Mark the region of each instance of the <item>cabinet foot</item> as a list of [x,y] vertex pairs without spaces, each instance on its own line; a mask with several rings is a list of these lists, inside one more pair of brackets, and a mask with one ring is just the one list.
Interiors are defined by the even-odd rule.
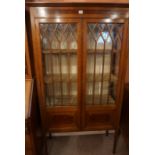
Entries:
[[47,140],[46,138],[45,145],[45,155],[48,155],[48,147]]
[[113,149],[113,154],[117,153],[116,152],[117,143],[120,132],[120,129],[116,129],[114,134],[114,138]]
[[48,138],[51,139],[52,139],[52,135],[50,131],[49,134]]
[[107,129],[106,131],[106,136],[110,135],[109,134],[109,131]]
[[48,142],[47,144],[48,136],[47,138],[46,134],[44,134],[43,139],[43,148],[42,155],[48,155]]

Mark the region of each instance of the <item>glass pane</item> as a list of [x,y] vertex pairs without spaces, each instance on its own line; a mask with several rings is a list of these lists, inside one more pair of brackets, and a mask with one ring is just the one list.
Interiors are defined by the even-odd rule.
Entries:
[[99,96],[101,92],[101,82],[95,82],[95,89],[94,87],[95,91],[94,92],[95,96]]
[[95,23],[89,23],[87,29],[87,62],[86,75],[87,79],[86,90],[87,97],[86,98],[86,104],[92,105],[101,104],[114,104],[116,99],[116,90],[117,80],[119,69],[119,59],[120,55],[122,38],[123,24],[117,24]]
[[102,65],[103,67],[102,63],[103,65],[103,59],[104,59],[103,55],[96,55],[96,76],[100,77],[99,76],[101,77],[102,72],[103,68]]
[[61,64],[62,74],[64,75],[68,74],[68,66],[69,68],[68,63],[68,57],[65,55],[61,55]]
[[77,72],[77,48],[78,50],[77,41],[77,25],[73,23],[57,24],[52,24],[48,23],[50,24],[40,24],[40,36],[42,48],[43,58],[44,79],[45,85],[45,90],[46,102],[47,106],[58,106],[77,105]]
[[87,88],[86,86],[87,90],[87,95],[86,96],[87,104],[92,104],[93,100],[93,95],[92,97],[93,91],[93,83],[91,82],[87,82]]
[[105,54],[104,65],[104,75],[109,74],[110,74],[111,60],[111,54],[107,54],[106,56]]
[[62,94],[63,92],[63,96],[67,96],[68,92],[68,86],[66,82],[63,82],[62,84],[63,90]]
[[45,71],[45,74],[48,74],[46,75],[51,74],[51,70],[50,66],[51,66],[49,59],[49,58],[46,54],[45,56],[44,59],[45,57],[44,63],[45,61],[45,69],[44,67]]
[[71,58],[70,62],[71,61],[70,68],[71,70],[70,69],[71,74],[75,74],[73,75],[77,74],[77,56],[75,55],[71,55],[70,60]]
[[110,36],[108,36],[106,40],[105,47],[106,50],[112,50],[112,40]]
[[87,71],[86,69],[87,73],[88,74],[93,74],[94,70],[94,57],[92,55],[88,55],[87,58]]
[[72,96],[76,96],[77,94],[77,83],[75,82],[73,83],[71,83],[71,94]]
[[105,42],[104,41],[102,37],[103,36],[100,36],[97,41],[97,50],[102,50],[103,52]]
[[72,100],[72,104],[77,104],[77,82],[73,82],[75,83],[71,83],[71,95],[70,95]]

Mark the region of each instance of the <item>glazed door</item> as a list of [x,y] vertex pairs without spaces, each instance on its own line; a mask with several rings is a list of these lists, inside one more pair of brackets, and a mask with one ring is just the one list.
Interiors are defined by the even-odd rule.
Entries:
[[[80,24],[79,20],[66,19],[59,19],[61,20],[53,19],[38,19],[36,21],[38,38],[37,43],[40,46],[37,51],[36,55],[38,55],[40,59],[37,64],[38,69],[39,71],[40,89],[42,89],[42,106],[44,114],[44,123],[46,120],[46,127],[52,131],[66,131],[79,130],[80,126],[80,98],[81,100],[80,93],[81,70],[79,59],[80,61],[80,48],[81,44],[80,31],[79,33],[80,28]],[[41,51],[38,50],[41,49]]]
[[84,37],[85,44],[84,49],[84,65],[83,69],[85,74],[83,74],[83,81],[84,79],[83,85],[84,89],[83,104],[83,129],[88,130],[107,129],[114,128],[114,125],[117,114],[116,114],[119,107],[119,89],[121,77],[120,64],[122,58],[121,58],[123,39],[124,24],[122,21],[118,22],[111,22],[106,19],[88,19],[84,21],[84,29],[86,33]]

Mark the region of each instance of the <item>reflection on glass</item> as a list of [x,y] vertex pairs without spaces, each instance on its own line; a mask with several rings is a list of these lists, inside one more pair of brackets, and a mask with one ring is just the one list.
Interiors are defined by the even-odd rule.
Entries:
[[108,36],[106,41],[105,48],[107,50],[112,50],[112,41],[110,36]]
[[104,41],[102,37],[100,36],[98,40],[97,41],[97,49],[102,49],[103,51],[104,47]]

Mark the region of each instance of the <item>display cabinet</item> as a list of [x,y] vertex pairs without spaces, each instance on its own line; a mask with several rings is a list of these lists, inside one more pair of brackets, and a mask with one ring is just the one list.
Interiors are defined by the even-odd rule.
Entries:
[[127,57],[128,27],[128,5],[118,7],[114,6],[95,6],[92,5],[88,7],[77,5],[65,7],[53,6],[48,7],[43,7],[39,6],[30,8],[31,26],[33,45],[33,51],[38,94],[42,121],[43,126],[45,131],[52,132],[77,131],[107,130],[111,129],[115,129],[117,134],[119,126],[121,106],[122,103],[123,87],[125,76]]

